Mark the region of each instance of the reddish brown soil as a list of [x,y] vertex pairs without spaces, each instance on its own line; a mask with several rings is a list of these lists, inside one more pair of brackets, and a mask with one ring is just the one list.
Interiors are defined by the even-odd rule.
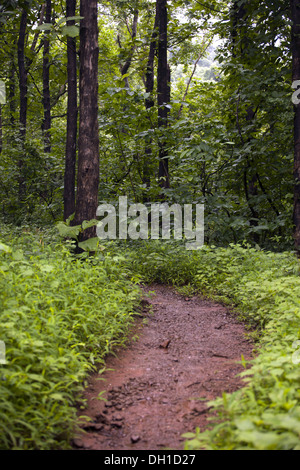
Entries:
[[[106,361],[107,370],[104,374],[92,376],[85,394],[88,408],[80,413],[91,418],[91,422],[84,426],[84,433],[78,435],[74,441],[74,447],[78,449],[103,450],[158,450],[166,448],[174,450],[183,449],[184,440],[182,433],[193,432],[198,426],[202,431],[209,425],[208,420],[209,412],[206,402],[219,396],[224,392],[232,392],[244,385],[236,375],[244,369],[238,362],[243,354],[246,360],[252,357],[253,344],[245,337],[245,331],[243,327],[224,306],[196,297],[186,298],[176,293],[173,288],[162,286],[153,286],[145,290],[157,292],[150,300],[153,309],[144,309],[142,315],[143,321],[139,319],[137,329],[138,339],[119,351],[116,357],[110,356]],[[103,396],[107,401],[95,399],[101,391],[105,391]]]

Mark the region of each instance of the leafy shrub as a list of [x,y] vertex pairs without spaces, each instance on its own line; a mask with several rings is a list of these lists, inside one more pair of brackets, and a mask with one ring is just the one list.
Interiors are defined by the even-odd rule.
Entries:
[[0,244],[0,340],[6,344],[6,365],[0,365],[0,449],[44,449],[67,448],[76,420],[76,408],[86,376],[104,361],[104,357],[115,345],[124,342],[133,318],[134,308],[139,298],[139,289],[133,286],[129,278],[129,274],[118,257],[103,256],[89,260],[74,259],[67,248],[59,244],[53,245],[40,233],[35,234],[19,231],[20,239],[9,239],[7,235],[5,242]]

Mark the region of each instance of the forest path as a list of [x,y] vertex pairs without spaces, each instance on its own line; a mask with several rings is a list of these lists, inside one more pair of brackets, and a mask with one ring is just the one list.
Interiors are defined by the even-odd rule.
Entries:
[[[107,369],[99,381],[99,375],[92,376],[84,395],[87,400],[87,409],[78,413],[91,417],[91,422],[84,427],[84,433],[80,433],[73,442],[74,448],[96,450],[161,450],[166,448],[176,450],[183,449],[184,439],[181,435],[186,432],[194,432],[197,426],[203,431],[207,425],[208,410],[206,402],[219,396],[224,392],[232,392],[243,386],[243,382],[235,376],[244,369],[238,362],[243,354],[246,360],[251,359],[253,346],[245,336],[244,328],[225,307],[197,296],[188,298],[178,294],[174,288],[156,285],[145,288],[146,293],[155,291],[156,295],[150,299],[151,309],[145,308],[135,330],[138,339],[131,342],[127,348],[120,349],[115,356],[109,356],[106,363]],[[103,391],[106,401],[94,399]]]

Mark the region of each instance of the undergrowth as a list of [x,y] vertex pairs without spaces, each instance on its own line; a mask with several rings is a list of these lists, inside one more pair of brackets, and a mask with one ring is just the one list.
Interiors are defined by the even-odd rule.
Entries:
[[117,256],[101,256],[90,259],[76,259],[70,253],[69,247],[54,242],[51,236],[38,231],[34,234],[20,230],[16,237],[3,232],[0,247],[0,340],[6,345],[5,364],[0,365],[0,449],[61,449],[70,447],[70,440],[75,428],[77,408],[81,402],[81,394],[87,377],[92,371],[103,368],[104,357],[116,346],[124,342],[140,295],[139,289],[131,282],[128,271]]
[[205,247],[198,251],[186,251],[181,243],[155,241],[141,242],[105,242],[95,257],[78,259],[71,255],[68,246],[58,242],[51,234],[22,230],[16,235],[2,234],[0,246],[0,340],[6,343],[6,365],[0,365],[0,448],[43,449],[68,448],[76,420],[76,406],[87,377],[96,367],[103,367],[105,355],[117,345],[125,341],[141,293],[136,283],[162,283],[174,285],[187,296],[197,292],[211,298],[221,300],[234,308],[244,322],[257,332],[256,355],[248,365],[243,358],[245,387],[232,394],[224,393],[222,397],[207,404],[217,415],[212,413],[210,430],[197,429],[186,435],[185,449],[234,450],[242,449],[269,450],[300,450],[300,265],[293,253],[271,253],[237,245],[226,248]]

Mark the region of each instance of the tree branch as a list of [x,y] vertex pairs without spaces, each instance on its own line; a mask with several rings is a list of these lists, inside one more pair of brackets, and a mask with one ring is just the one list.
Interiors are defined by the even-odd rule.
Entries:
[[65,82],[61,87],[58,94],[57,95],[53,100],[51,104],[51,108],[52,108],[57,104],[59,100],[63,95],[67,93],[67,82]]
[[[43,24],[45,11],[46,7],[46,6],[45,2],[41,7],[41,10],[39,19],[38,26],[40,26]],[[39,30],[35,33],[34,38],[31,47],[31,51],[34,52],[35,52],[35,50],[38,38],[40,34],[40,30]]]
[[186,100],[191,83],[197,69],[198,64],[201,59],[204,55],[207,50],[212,43],[213,39],[211,38],[210,40],[203,51],[200,53],[194,65],[194,67],[191,75],[188,81],[186,89],[183,97],[182,102],[178,115],[178,119],[179,119],[182,112],[184,103]]
[[[134,52],[136,47],[134,43],[133,43],[131,47],[130,52],[126,61],[124,65],[119,67],[121,68],[120,69],[122,76],[126,75],[131,65]],[[139,14],[138,10],[134,11],[134,15],[132,27],[131,38],[133,42],[136,37],[137,33],[137,29]],[[128,76],[127,78],[126,76],[124,80],[125,84],[125,88],[129,88]],[[117,38],[119,46],[121,49],[121,44],[120,37],[118,34],[118,38]]]

